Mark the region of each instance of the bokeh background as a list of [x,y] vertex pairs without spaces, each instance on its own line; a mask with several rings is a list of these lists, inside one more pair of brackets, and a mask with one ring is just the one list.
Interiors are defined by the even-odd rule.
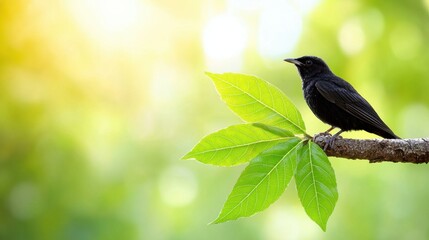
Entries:
[[[179,160],[205,135],[241,121],[220,100],[213,85],[204,72],[237,72],[256,75],[274,84],[283,90],[302,112],[309,133],[321,132],[329,128],[313,116],[303,100],[300,80],[294,66],[283,62],[282,58],[306,55],[316,55],[324,58],[335,72],[353,84],[372,104],[386,122],[400,137],[409,138],[429,136],[429,0],[398,1],[270,0],[155,0],[19,0],[11,1],[1,0],[0,8],[0,239],[269,239],[429,239],[429,167],[425,165],[383,163],[379,164],[331,158],[337,176],[339,200],[325,233],[307,217],[299,202],[293,182],[282,197],[267,210],[252,217],[217,225],[207,225],[216,217],[244,166],[229,168],[207,166],[192,160]],[[376,136],[362,132],[352,132],[343,136],[357,138],[371,138]]]

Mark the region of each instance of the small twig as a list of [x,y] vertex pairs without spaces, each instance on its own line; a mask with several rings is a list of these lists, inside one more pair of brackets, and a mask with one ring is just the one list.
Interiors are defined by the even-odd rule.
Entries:
[[[332,147],[326,150],[326,155],[331,156],[352,159],[366,159],[373,163],[386,161],[391,162],[418,163],[429,163],[429,138],[407,139],[371,139],[367,140],[357,139],[349,139],[337,138]],[[320,133],[313,136],[313,141],[319,145],[323,149],[326,143],[332,136],[326,133]]]

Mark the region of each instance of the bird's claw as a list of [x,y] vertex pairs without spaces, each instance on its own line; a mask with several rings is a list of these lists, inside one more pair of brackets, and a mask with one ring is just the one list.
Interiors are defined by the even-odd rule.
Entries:
[[336,139],[337,138],[333,136],[329,138],[328,138],[326,142],[325,143],[323,150],[325,151],[329,148],[333,148],[332,147]]
[[340,131],[332,136],[333,137],[328,138],[325,143],[323,150],[325,151],[329,148],[332,148],[334,146],[335,140],[340,139],[343,137],[339,135],[343,132],[342,130]]

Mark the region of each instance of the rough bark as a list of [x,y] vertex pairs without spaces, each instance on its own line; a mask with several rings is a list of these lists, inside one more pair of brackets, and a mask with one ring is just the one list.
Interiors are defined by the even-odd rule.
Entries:
[[[325,151],[328,156],[332,156],[350,159],[368,159],[371,163],[388,161],[389,162],[420,163],[429,163],[429,138],[407,139],[371,139],[367,140],[357,139],[349,139],[337,138],[331,148],[329,148]],[[324,148],[325,144],[332,136],[326,133],[321,133],[313,136],[313,141],[318,144],[322,148]]]

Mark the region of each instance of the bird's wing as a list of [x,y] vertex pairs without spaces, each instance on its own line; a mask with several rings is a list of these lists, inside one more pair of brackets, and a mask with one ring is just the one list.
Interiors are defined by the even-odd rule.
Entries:
[[315,85],[320,94],[326,99],[357,118],[387,132],[391,132],[387,125],[383,122],[375,111],[369,103],[355,90],[349,84],[346,88],[340,86],[333,82],[323,81],[318,81]]

